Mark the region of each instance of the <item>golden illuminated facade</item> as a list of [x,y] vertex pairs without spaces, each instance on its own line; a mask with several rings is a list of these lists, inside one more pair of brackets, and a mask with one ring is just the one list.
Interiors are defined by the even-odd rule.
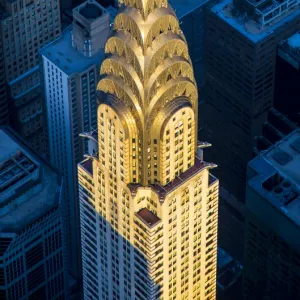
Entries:
[[97,151],[78,166],[79,183],[84,299],[154,299],[199,299],[204,300],[215,299],[218,202],[218,181],[208,171],[215,165],[202,161],[202,149],[197,150],[197,88],[186,42],[174,12],[166,0],[123,0],[114,22],[114,30],[105,47],[106,57],[101,66],[101,78],[98,84],[99,97]]

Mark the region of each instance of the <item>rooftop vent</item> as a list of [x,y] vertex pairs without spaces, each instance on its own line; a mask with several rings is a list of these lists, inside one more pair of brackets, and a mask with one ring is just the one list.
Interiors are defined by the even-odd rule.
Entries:
[[280,165],[284,165],[291,161],[293,159],[291,155],[284,151],[280,150],[276,152],[272,157],[275,161],[277,161]]
[[286,206],[296,199],[298,195],[292,188],[292,186],[290,182],[282,177],[277,173],[262,183],[263,188],[269,192],[272,193],[275,198],[279,199],[282,205]]
[[283,180],[284,180],[282,176],[281,176],[277,173],[274,174],[274,175],[269,178],[265,181],[264,181],[262,185],[264,189],[265,189],[270,192],[271,191],[277,186],[281,184]]
[[101,16],[102,14],[102,10],[96,5],[92,3],[87,3],[84,7],[80,9],[79,13],[87,19],[95,19]]

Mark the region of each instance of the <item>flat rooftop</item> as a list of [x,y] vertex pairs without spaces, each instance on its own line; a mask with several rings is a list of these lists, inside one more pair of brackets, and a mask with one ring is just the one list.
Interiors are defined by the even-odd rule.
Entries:
[[235,283],[242,273],[242,269],[243,269],[239,262],[233,259],[226,251],[219,247],[218,246],[217,265],[218,269],[217,282],[218,289],[225,290]]
[[223,249],[219,247],[218,247],[217,264],[218,268],[220,268],[220,269],[224,267],[233,261],[233,258]]
[[180,19],[190,14],[194,11],[208,2],[208,0],[184,0],[186,1],[178,0],[169,0],[169,3],[176,13],[176,16]]
[[40,159],[34,154],[15,136],[13,132],[8,129],[0,128],[0,232],[18,232],[59,205],[59,194],[61,187],[59,176],[56,171],[49,166],[46,162]]
[[258,43],[264,39],[274,31],[288,22],[300,15],[300,11],[299,6],[296,6],[292,9],[278,17],[266,26],[262,27],[259,23],[242,14],[238,15],[234,14],[235,9],[232,0],[225,0],[218,3],[211,8],[211,12],[221,19],[230,26],[236,29],[241,34],[254,43]]
[[150,227],[151,227],[157,224],[161,219],[158,217],[152,212],[146,208],[143,208],[135,214],[145,223]]
[[287,39],[282,41],[279,46],[278,49],[278,54],[279,56],[297,69],[300,69],[300,32],[298,32],[293,35]]
[[299,49],[300,47],[300,32],[297,32],[297,33],[293,35],[287,39],[287,42],[290,47],[294,49]]
[[63,72],[69,76],[76,73],[80,73],[93,66],[94,65],[100,65],[104,57],[104,49],[100,49],[94,56],[90,57],[86,57],[84,56],[72,46],[71,37],[72,26],[65,29],[60,37],[54,41],[48,44],[44,47],[40,49],[40,54],[44,56],[59,68]]
[[300,226],[300,129],[297,129],[267,150],[263,152],[249,163],[249,166],[257,172],[257,175],[248,181],[249,185],[266,199],[268,200],[284,214]]

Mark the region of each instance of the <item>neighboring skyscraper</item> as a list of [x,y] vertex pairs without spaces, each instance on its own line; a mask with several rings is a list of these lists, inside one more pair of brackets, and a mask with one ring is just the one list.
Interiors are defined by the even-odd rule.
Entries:
[[31,153],[25,145],[8,129],[0,129],[0,253],[0,299],[59,299],[63,300],[68,299],[67,256],[64,221],[62,212],[61,201],[62,178],[47,163]]
[[[298,240],[300,233],[299,211],[300,207],[300,130],[296,130],[276,144],[263,152],[249,163],[247,174],[246,213],[246,231],[244,273],[244,299],[299,299],[300,295],[300,246]],[[276,294],[282,297],[276,298]]]
[[65,182],[64,193],[64,198],[66,202],[69,222],[69,239],[72,274],[78,277],[81,260],[78,252],[80,245],[79,232],[80,234],[79,223],[78,183],[77,176],[77,163],[83,159],[83,155],[88,151],[87,144],[84,140],[79,138],[79,134],[86,131],[90,131],[97,128],[96,106],[96,87],[99,77],[99,68],[104,55],[104,45],[110,31],[110,17],[104,8],[94,1],[88,1],[73,10],[73,26],[67,29],[60,38],[40,50],[43,62],[43,66],[46,103],[50,160],[52,164],[63,173]]
[[[114,32],[105,45],[106,58],[100,67],[102,77],[97,86],[99,91],[98,124],[98,152],[80,163],[78,168],[83,270],[84,299],[180,299],[215,299],[216,287],[217,226],[218,218],[218,180],[208,172],[215,164],[203,162],[201,148],[196,157],[197,141],[197,107],[198,95],[194,74],[185,39],[174,12],[166,0],[150,0],[136,1],[126,0],[121,2],[121,9],[114,22]],[[207,146],[204,142],[198,146]]]
[[267,122],[263,125],[262,134],[257,137],[255,152],[257,156],[260,152],[260,151],[268,149],[272,145],[279,141],[284,137],[300,126],[300,106],[299,102],[300,96],[297,86],[300,81],[300,34],[296,33],[287,39],[280,42],[277,51],[274,92],[274,108],[270,109],[268,113]]
[[[193,65],[195,79],[197,83],[198,89],[201,88],[204,82],[204,38],[205,16],[206,7],[210,0],[169,0],[170,3],[175,11],[178,18],[180,22],[180,26],[185,35],[189,49],[189,52]],[[201,93],[200,96],[201,99]]]
[[[4,13],[0,15],[0,33],[2,48],[0,51],[0,69],[5,68],[1,71],[0,88],[0,99],[1,115],[3,110],[3,115],[8,118],[7,108],[9,103],[9,109],[11,124],[33,149],[42,154],[46,152],[46,144],[44,132],[44,124],[43,101],[40,88],[40,78],[38,49],[46,43],[56,38],[60,33],[60,13],[58,0],[19,0],[13,1],[5,0],[1,0],[0,5],[3,9]],[[1,93],[5,89],[7,85],[7,98],[5,101],[5,93]]]
[[205,44],[205,78],[204,97],[205,103],[199,107],[200,136],[214,145],[208,152],[208,158],[213,160],[220,166],[216,172],[221,181],[223,186],[239,200],[244,201],[244,193],[246,177],[246,166],[252,156],[256,136],[261,135],[262,125],[266,121],[268,111],[273,105],[274,76],[277,44],[283,39],[288,37],[300,28],[300,16],[299,1],[286,0],[278,3],[268,0],[257,1],[253,0],[239,0],[233,1],[225,0],[215,5],[208,11]]
[[276,67],[275,82],[274,103],[274,107],[291,120],[300,126],[300,92],[298,86],[300,82],[300,34],[299,32],[285,40],[281,42],[278,48],[277,54]]

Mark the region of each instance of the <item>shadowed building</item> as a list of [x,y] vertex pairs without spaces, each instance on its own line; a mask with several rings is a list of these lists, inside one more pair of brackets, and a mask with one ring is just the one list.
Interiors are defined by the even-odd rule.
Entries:
[[[202,87],[204,82],[204,37],[205,17],[205,13],[209,0],[169,0],[170,4],[174,10],[179,20],[181,29],[184,32],[188,47],[189,47],[189,52],[193,65],[195,79],[197,83],[198,89]],[[200,100],[202,96],[200,92]]]
[[43,63],[43,71],[49,145],[50,162],[62,172],[65,182],[63,193],[64,201],[66,202],[68,223],[71,266],[71,272],[77,279],[80,274],[80,268],[81,260],[78,252],[80,248],[79,229],[79,214],[77,170],[77,163],[83,159],[83,155],[88,152],[88,144],[78,136],[83,132],[89,132],[97,128],[96,104],[96,88],[99,77],[99,68],[104,56],[104,45],[110,31],[110,17],[108,12],[95,1],[87,1],[73,10],[73,24],[63,32],[62,36],[40,50]]
[[32,153],[9,129],[0,129],[0,252],[0,299],[59,299],[63,300],[68,299],[68,278],[66,238],[65,225],[61,200],[62,179],[52,167]]
[[[5,73],[4,69],[5,67],[3,53],[3,51],[2,32],[0,30],[0,125],[4,125],[9,123],[8,106],[7,94],[6,83]],[[4,11],[2,11],[0,6],[0,19],[4,18],[3,17]]]
[[298,87],[300,80],[300,34],[298,31],[297,33],[288,38],[280,43],[277,51],[276,70],[275,82],[274,103],[274,107],[288,118],[299,126],[300,126],[300,92]]
[[234,1],[224,0],[214,5],[208,10],[205,43],[205,80],[204,93],[205,103],[199,107],[200,136],[214,145],[207,153],[209,159],[213,159],[220,167],[216,172],[226,190],[240,201],[244,202],[246,174],[246,165],[252,157],[253,149],[255,145],[255,137],[261,134],[263,124],[267,118],[268,110],[273,106],[276,53],[278,43],[300,29],[300,18],[299,1],[286,0],[277,3],[267,0],[258,1],[238,0]]
[[248,164],[245,219],[246,228],[245,233],[244,288],[244,300],[269,299],[299,299],[300,295],[300,247],[297,238],[299,236],[300,196],[300,130],[297,129],[263,152]]
[[174,12],[166,0],[121,0],[119,12],[114,21],[114,30],[105,45],[106,58],[100,68],[101,77],[97,87],[99,93],[98,120],[98,136],[90,135],[96,146],[96,152],[78,165],[84,298],[100,299],[216,299],[216,270],[218,203],[218,180],[209,173],[215,165],[204,161],[201,148],[197,153],[197,147],[206,147],[206,143],[197,143],[198,91],[186,41]]
[[300,93],[298,88],[298,84],[300,81],[300,73],[299,69],[300,63],[300,34],[296,33],[290,37],[280,42],[277,51],[275,76],[274,97],[274,108],[269,110],[266,122],[264,123],[261,135],[257,137],[257,141],[255,150],[256,156],[260,151],[268,149],[272,145],[279,141],[294,130],[298,128],[300,124]]
[[45,44],[59,36],[61,31],[60,24],[60,12],[58,0],[18,0],[14,1],[0,0],[0,74],[0,125],[1,119],[10,117],[10,122],[13,127],[26,141],[30,147],[40,154],[46,153],[47,149],[47,143],[45,137],[45,121],[43,99],[41,91],[38,49]]

